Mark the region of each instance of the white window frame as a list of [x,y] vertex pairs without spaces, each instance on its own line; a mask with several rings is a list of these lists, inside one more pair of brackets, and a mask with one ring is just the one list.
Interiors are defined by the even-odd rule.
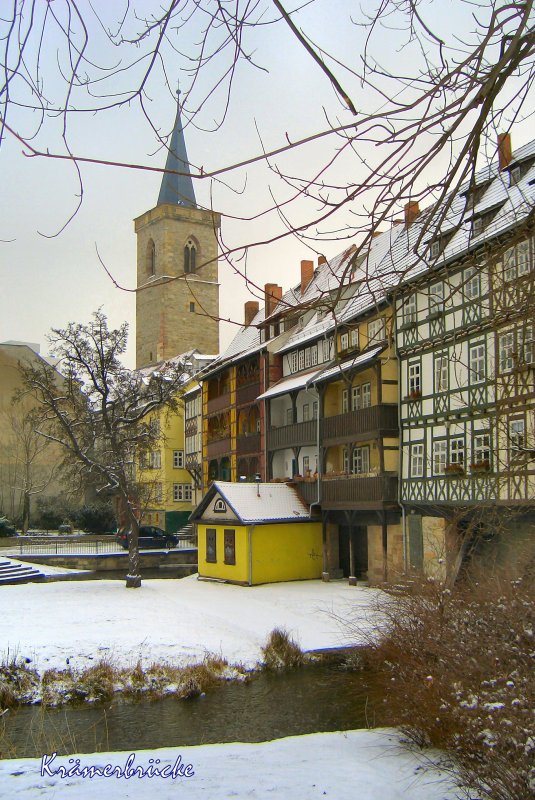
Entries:
[[454,464],[464,466],[466,457],[465,438],[461,435],[459,436],[452,436],[449,441],[449,464]]
[[304,350],[299,350],[298,353],[298,365],[299,371],[303,370],[304,369],[305,361],[305,355]]
[[491,437],[489,432],[474,435],[472,442],[472,462],[476,464],[481,462],[488,461],[490,466],[491,456]]
[[408,391],[409,395],[416,392],[422,393],[421,368],[421,364],[418,360],[418,362],[408,363]]
[[404,325],[411,325],[417,323],[417,316],[418,312],[417,307],[417,293],[413,293],[407,297],[403,306],[402,316]]
[[375,341],[383,341],[386,337],[386,321],[384,317],[380,317],[376,319],[369,322],[367,327],[368,341],[368,345]]
[[316,366],[318,363],[318,349],[317,345],[314,345],[311,349],[311,362],[312,366]]
[[526,441],[526,423],[524,418],[522,418],[509,420],[509,461],[512,462],[523,457]]
[[306,348],[305,353],[305,368],[309,368],[311,365],[311,357],[312,359],[311,352],[311,348]]
[[485,381],[486,377],[486,347],[485,343],[480,343],[472,346],[469,349],[469,381],[470,385],[481,383]]
[[433,440],[433,473],[435,476],[444,475],[448,456],[448,444],[446,439]]
[[432,314],[438,313],[443,311],[445,293],[443,280],[429,285],[429,313]]
[[464,293],[465,299],[469,301],[481,298],[481,275],[479,269],[471,267],[464,271],[463,275]]
[[359,331],[358,327],[351,329],[350,336],[350,344],[352,348],[360,346],[359,345]]
[[349,391],[347,388],[342,390],[342,413],[348,413],[349,409]]
[[184,468],[185,461],[184,458],[184,450],[173,450],[173,468],[180,469]]
[[352,459],[352,470],[353,474],[365,474],[370,472],[370,449],[369,445],[355,447],[353,450]]
[[311,420],[310,419],[310,406],[308,403],[303,405],[302,410],[302,414],[303,422]]
[[191,502],[192,498],[192,483],[173,483],[173,502]]
[[340,347],[341,351],[346,351],[349,347],[349,335],[347,332],[340,335]]
[[290,369],[292,373],[294,373],[298,371],[298,355],[297,351],[293,351],[290,355]]
[[435,356],[434,363],[434,384],[435,392],[443,392],[449,390],[449,363],[448,356],[443,353]]
[[514,366],[514,360],[513,355],[515,351],[515,340],[516,338],[514,329],[504,333],[499,336],[499,359],[500,371],[501,373],[510,372]]
[[418,443],[412,443],[410,446],[410,478],[422,478],[424,475],[424,445],[422,441]]

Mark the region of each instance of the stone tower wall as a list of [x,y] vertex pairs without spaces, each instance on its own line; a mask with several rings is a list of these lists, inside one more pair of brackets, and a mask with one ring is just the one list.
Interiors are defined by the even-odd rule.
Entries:
[[[215,354],[219,353],[219,301],[217,232],[220,222],[220,215],[205,210],[165,204],[158,206],[135,220],[137,239],[136,360],[137,369],[195,348],[203,353]],[[184,247],[189,238],[196,244],[196,272],[184,275]],[[151,275],[150,243],[152,239],[155,250],[155,272]]]

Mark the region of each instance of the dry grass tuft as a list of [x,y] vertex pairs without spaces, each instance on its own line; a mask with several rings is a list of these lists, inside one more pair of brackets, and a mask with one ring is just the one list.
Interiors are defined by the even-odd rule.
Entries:
[[19,703],[30,702],[39,683],[39,677],[36,670],[29,668],[25,662],[17,662],[16,659],[8,660],[4,661],[0,666],[0,710],[13,707]]
[[266,643],[262,649],[264,668],[271,670],[280,670],[302,666],[305,660],[303,652],[287,631],[281,628],[275,628],[270,634]]

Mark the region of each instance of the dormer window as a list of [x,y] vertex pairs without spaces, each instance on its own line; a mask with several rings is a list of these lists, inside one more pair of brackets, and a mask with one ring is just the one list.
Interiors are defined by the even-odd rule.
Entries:
[[483,216],[478,216],[480,217],[475,217],[472,221],[472,236],[479,236],[483,232],[484,228],[484,220]]
[[341,335],[340,340],[340,345],[341,351],[344,351],[348,349],[349,345],[349,333],[345,333]]
[[184,248],[184,273],[196,273],[196,247],[194,242],[190,238],[186,244]]
[[516,166],[510,170],[510,180],[509,182],[510,186],[516,185],[520,180],[522,176],[522,171],[520,166]]
[[431,243],[430,250],[430,254],[431,258],[437,258],[440,253],[440,241],[437,239]]

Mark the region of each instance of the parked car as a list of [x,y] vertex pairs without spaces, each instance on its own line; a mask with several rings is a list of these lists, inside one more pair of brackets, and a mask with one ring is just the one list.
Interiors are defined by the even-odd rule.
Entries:
[[[139,549],[168,549],[174,547],[178,544],[178,539],[175,535],[166,533],[163,529],[155,526],[140,526],[139,531]],[[117,542],[126,550],[128,549],[128,536],[129,532],[123,529],[117,532],[115,537]]]

